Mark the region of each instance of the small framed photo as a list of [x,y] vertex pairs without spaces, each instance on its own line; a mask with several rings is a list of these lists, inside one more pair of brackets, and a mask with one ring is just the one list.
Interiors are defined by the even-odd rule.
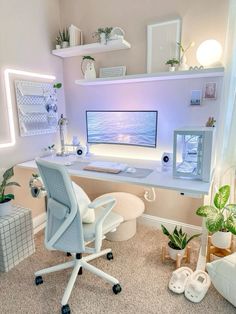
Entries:
[[216,98],[217,86],[216,82],[207,82],[204,87],[204,92],[203,97],[204,99],[208,99],[215,100]]
[[192,106],[201,105],[201,101],[202,95],[201,90],[192,90],[191,94],[190,105]]

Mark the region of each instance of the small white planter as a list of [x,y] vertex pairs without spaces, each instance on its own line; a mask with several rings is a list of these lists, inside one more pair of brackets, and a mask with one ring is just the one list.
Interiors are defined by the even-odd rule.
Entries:
[[62,44],[62,48],[67,48],[69,46],[69,42],[65,41],[63,41]]
[[57,44],[59,45],[56,45],[56,49],[61,49],[61,45]]
[[0,203],[0,216],[3,216],[11,214],[12,210],[11,200],[8,201],[4,203]]
[[172,248],[168,245],[168,249],[169,255],[171,258],[171,259],[176,261],[177,259],[177,254],[180,254],[181,258],[184,256],[185,252],[186,249],[181,250],[177,250]]
[[100,43],[103,44],[107,44],[106,35],[105,33],[101,33],[100,36]]
[[225,249],[230,248],[231,244],[232,235],[231,232],[225,232],[219,231],[215,233],[211,236],[211,242],[214,246],[218,248]]
[[175,66],[170,66],[169,69],[170,72],[174,72],[175,70]]

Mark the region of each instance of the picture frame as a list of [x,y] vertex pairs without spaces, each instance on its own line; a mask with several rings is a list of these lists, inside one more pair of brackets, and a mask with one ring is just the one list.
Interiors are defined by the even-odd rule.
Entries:
[[208,82],[204,85],[203,94],[203,98],[207,100],[216,100],[217,96],[217,83],[215,82]]
[[161,21],[154,24],[149,24],[147,27],[147,73],[151,73],[160,72],[166,71],[166,61],[174,58],[179,59],[180,52],[177,43],[181,41],[181,21],[180,17],[175,19],[166,21]]
[[197,106],[201,105],[202,95],[202,94],[201,90],[192,90],[191,93],[190,105],[193,106]]

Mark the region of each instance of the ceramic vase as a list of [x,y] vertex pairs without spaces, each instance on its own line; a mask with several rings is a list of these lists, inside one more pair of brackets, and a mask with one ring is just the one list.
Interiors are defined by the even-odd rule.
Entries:
[[187,63],[187,59],[184,53],[180,59],[180,61],[179,68],[177,68],[181,71],[185,71],[189,69],[189,67]]
[[225,232],[219,231],[215,233],[211,236],[211,242],[214,246],[218,248],[225,249],[230,248],[231,245],[232,235],[230,232]]

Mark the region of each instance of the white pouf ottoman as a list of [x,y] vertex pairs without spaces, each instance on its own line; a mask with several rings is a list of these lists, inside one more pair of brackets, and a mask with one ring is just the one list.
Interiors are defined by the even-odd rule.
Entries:
[[122,216],[124,220],[118,227],[115,232],[111,232],[106,235],[106,239],[113,241],[122,241],[127,240],[134,236],[136,232],[136,218],[140,216],[144,212],[145,206],[143,201],[138,197],[132,194],[123,192],[116,192],[112,193],[107,193],[102,196],[111,196],[115,198],[117,202],[113,210],[115,212]]
[[220,259],[207,264],[207,270],[211,279],[212,283],[218,292],[226,299],[236,307],[236,257],[236,253],[232,254]]

